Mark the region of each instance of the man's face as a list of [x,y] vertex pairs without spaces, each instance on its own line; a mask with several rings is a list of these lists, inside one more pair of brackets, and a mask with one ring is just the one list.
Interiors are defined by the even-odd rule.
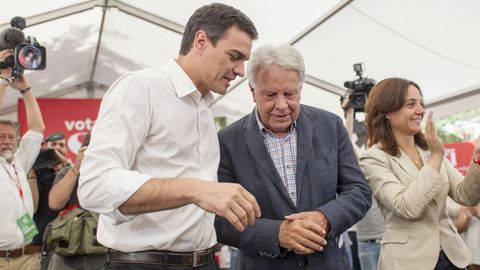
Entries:
[[61,140],[51,141],[47,142],[46,147],[48,149],[56,149],[64,156],[66,156],[67,152],[66,141],[65,139],[59,139]]
[[256,104],[258,113],[261,121],[265,127],[278,136],[283,137],[287,134],[292,123],[298,118],[300,110],[301,84],[297,71],[285,70],[274,67],[266,69],[262,68],[258,71],[257,76],[256,87],[251,89],[254,101]]
[[11,161],[16,150],[17,144],[17,137],[15,128],[9,125],[0,124],[0,156],[4,157],[7,161]]
[[204,93],[207,91],[211,91],[220,94],[224,94],[230,85],[230,82],[238,76],[243,77],[245,72],[244,67],[244,62],[249,58],[253,40],[249,36],[249,35],[235,26],[231,26],[218,41],[215,46],[207,38],[203,47],[200,48],[202,67],[199,71],[200,75],[199,80],[201,84],[196,86]]

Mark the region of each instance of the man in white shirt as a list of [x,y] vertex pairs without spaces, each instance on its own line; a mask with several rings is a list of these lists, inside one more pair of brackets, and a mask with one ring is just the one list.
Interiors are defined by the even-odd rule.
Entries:
[[223,4],[210,4],[197,9],[186,25],[179,56],[159,68],[147,69],[127,74],[118,79],[104,96],[97,121],[92,133],[92,139],[81,167],[78,194],[81,207],[101,213],[97,233],[98,242],[112,249],[107,254],[108,269],[154,269],[158,267],[173,269],[218,269],[212,248],[217,241],[213,223],[215,214],[225,217],[237,230],[243,230],[260,216],[260,210],[255,198],[240,185],[227,183],[217,183],[217,172],[219,161],[219,148],[214,121],[209,107],[214,98],[210,92],[224,94],[231,80],[244,75],[244,62],[249,58],[253,40],[257,38],[257,31],[249,18],[237,9]]
[[[22,76],[12,81],[10,77],[11,69],[7,67],[0,70],[0,109],[7,86],[20,91],[26,107],[28,130],[21,140],[17,150],[17,136],[15,123],[8,120],[0,120],[0,208],[2,212],[0,220],[0,270],[8,269],[29,270],[40,269],[39,254],[41,247],[31,245],[31,240],[37,231],[32,218],[34,207],[31,190],[26,175],[32,166],[39,152],[43,137],[44,125],[38,105],[26,78]],[[0,62],[13,54],[13,50],[2,50],[0,54]]]

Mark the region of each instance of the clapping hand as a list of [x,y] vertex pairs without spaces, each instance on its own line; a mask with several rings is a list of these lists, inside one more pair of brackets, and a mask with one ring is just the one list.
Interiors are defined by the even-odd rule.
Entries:
[[474,150],[474,157],[475,159],[479,159],[480,157],[480,135],[476,140]]
[[435,125],[433,119],[433,113],[431,110],[428,114],[425,132],[425,138],[429,148],[432,154],[432,156],[437,155],[443,158],[444,154],[445,154],[445,150],[442,142],[436,131]]

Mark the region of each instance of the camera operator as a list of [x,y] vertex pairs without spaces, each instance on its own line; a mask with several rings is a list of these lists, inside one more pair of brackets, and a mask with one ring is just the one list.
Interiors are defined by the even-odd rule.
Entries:
[[[0,270],[7,269],[32,270],[41,269],[38,257],[41,248],[31,245],[32,238],[38,231],[31,217],[34,212],[34,205],[31,191],[26,175],[32,166],[39,152],[45,128],[39,107],[26,77],[22,75],[12,80],[10,76],[12,71],[10,67],[0,68],[0,109],[7,86],[20,91],[26,108],[28,129],[17,148],[17,136],[16,125],[10,120],[0,120],[0,208],[2,212],[0,219]],[[0,62],[3,62],[14,53],[12,49],[0,50]]]
[[[376,201],[372,196],[372,205],[363,219],[358,222],[353,230],[349,231],[349,236],[354,243],[352,247],[357,247],[352,249],[352,253],[357,252],[357,254],[352,254],[352,257],[356,258],[358,253],[358,259],[361,270],[376,270],[380,249],[380,242],[384,232],[385,223],[377,205]],[[344,110],[345,122],[345,126],[352,142],[352,143],[357,159],[368,146],[368,142],[366,140],[366,129],[365,124],[355,119],[355,109],[351,107],[350,96],[350,91],[347,92],[342,101],[342,109]],[[364,108],[359,108],[363,111]]]
[[[69,165],[69,161],[66,157],[67,151],[66,142],[64,134],[60,132],[54,132],[49,134],[45,140],[45,149],[54,149],[57,161],[54,165],[33,170],[29,174],[29,180],[37,184],[38,207],[33,219],[38,227],[39,233],[33,240],[33,244],[39,246],[43,246],[43,234],[48,223],[57,217],[59,211],[50,209],[48,203],[48,195],[53,185],[53,182],[58,172],[65,166]],[[48,266],[52,253],[42,252],[41,270],[46,270]]]

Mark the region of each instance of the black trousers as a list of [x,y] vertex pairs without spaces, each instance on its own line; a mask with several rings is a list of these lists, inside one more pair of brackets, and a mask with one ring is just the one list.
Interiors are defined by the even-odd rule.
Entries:
[[466,268],[459,268],[452,264],[451,262],[442,250],[440,252],[439,258],[435,267],[434,270],[466,270]]
[[151,270],[155,269],[164,270],[220,270],[220,268],[218,264],[214,259],[211,264],[205,266],[192,268],[194,267],[176,267],[162,266],[151,264],[146,264],[124,263],[116,263],[110,262],[108,266],[105,266],[104,270]]

